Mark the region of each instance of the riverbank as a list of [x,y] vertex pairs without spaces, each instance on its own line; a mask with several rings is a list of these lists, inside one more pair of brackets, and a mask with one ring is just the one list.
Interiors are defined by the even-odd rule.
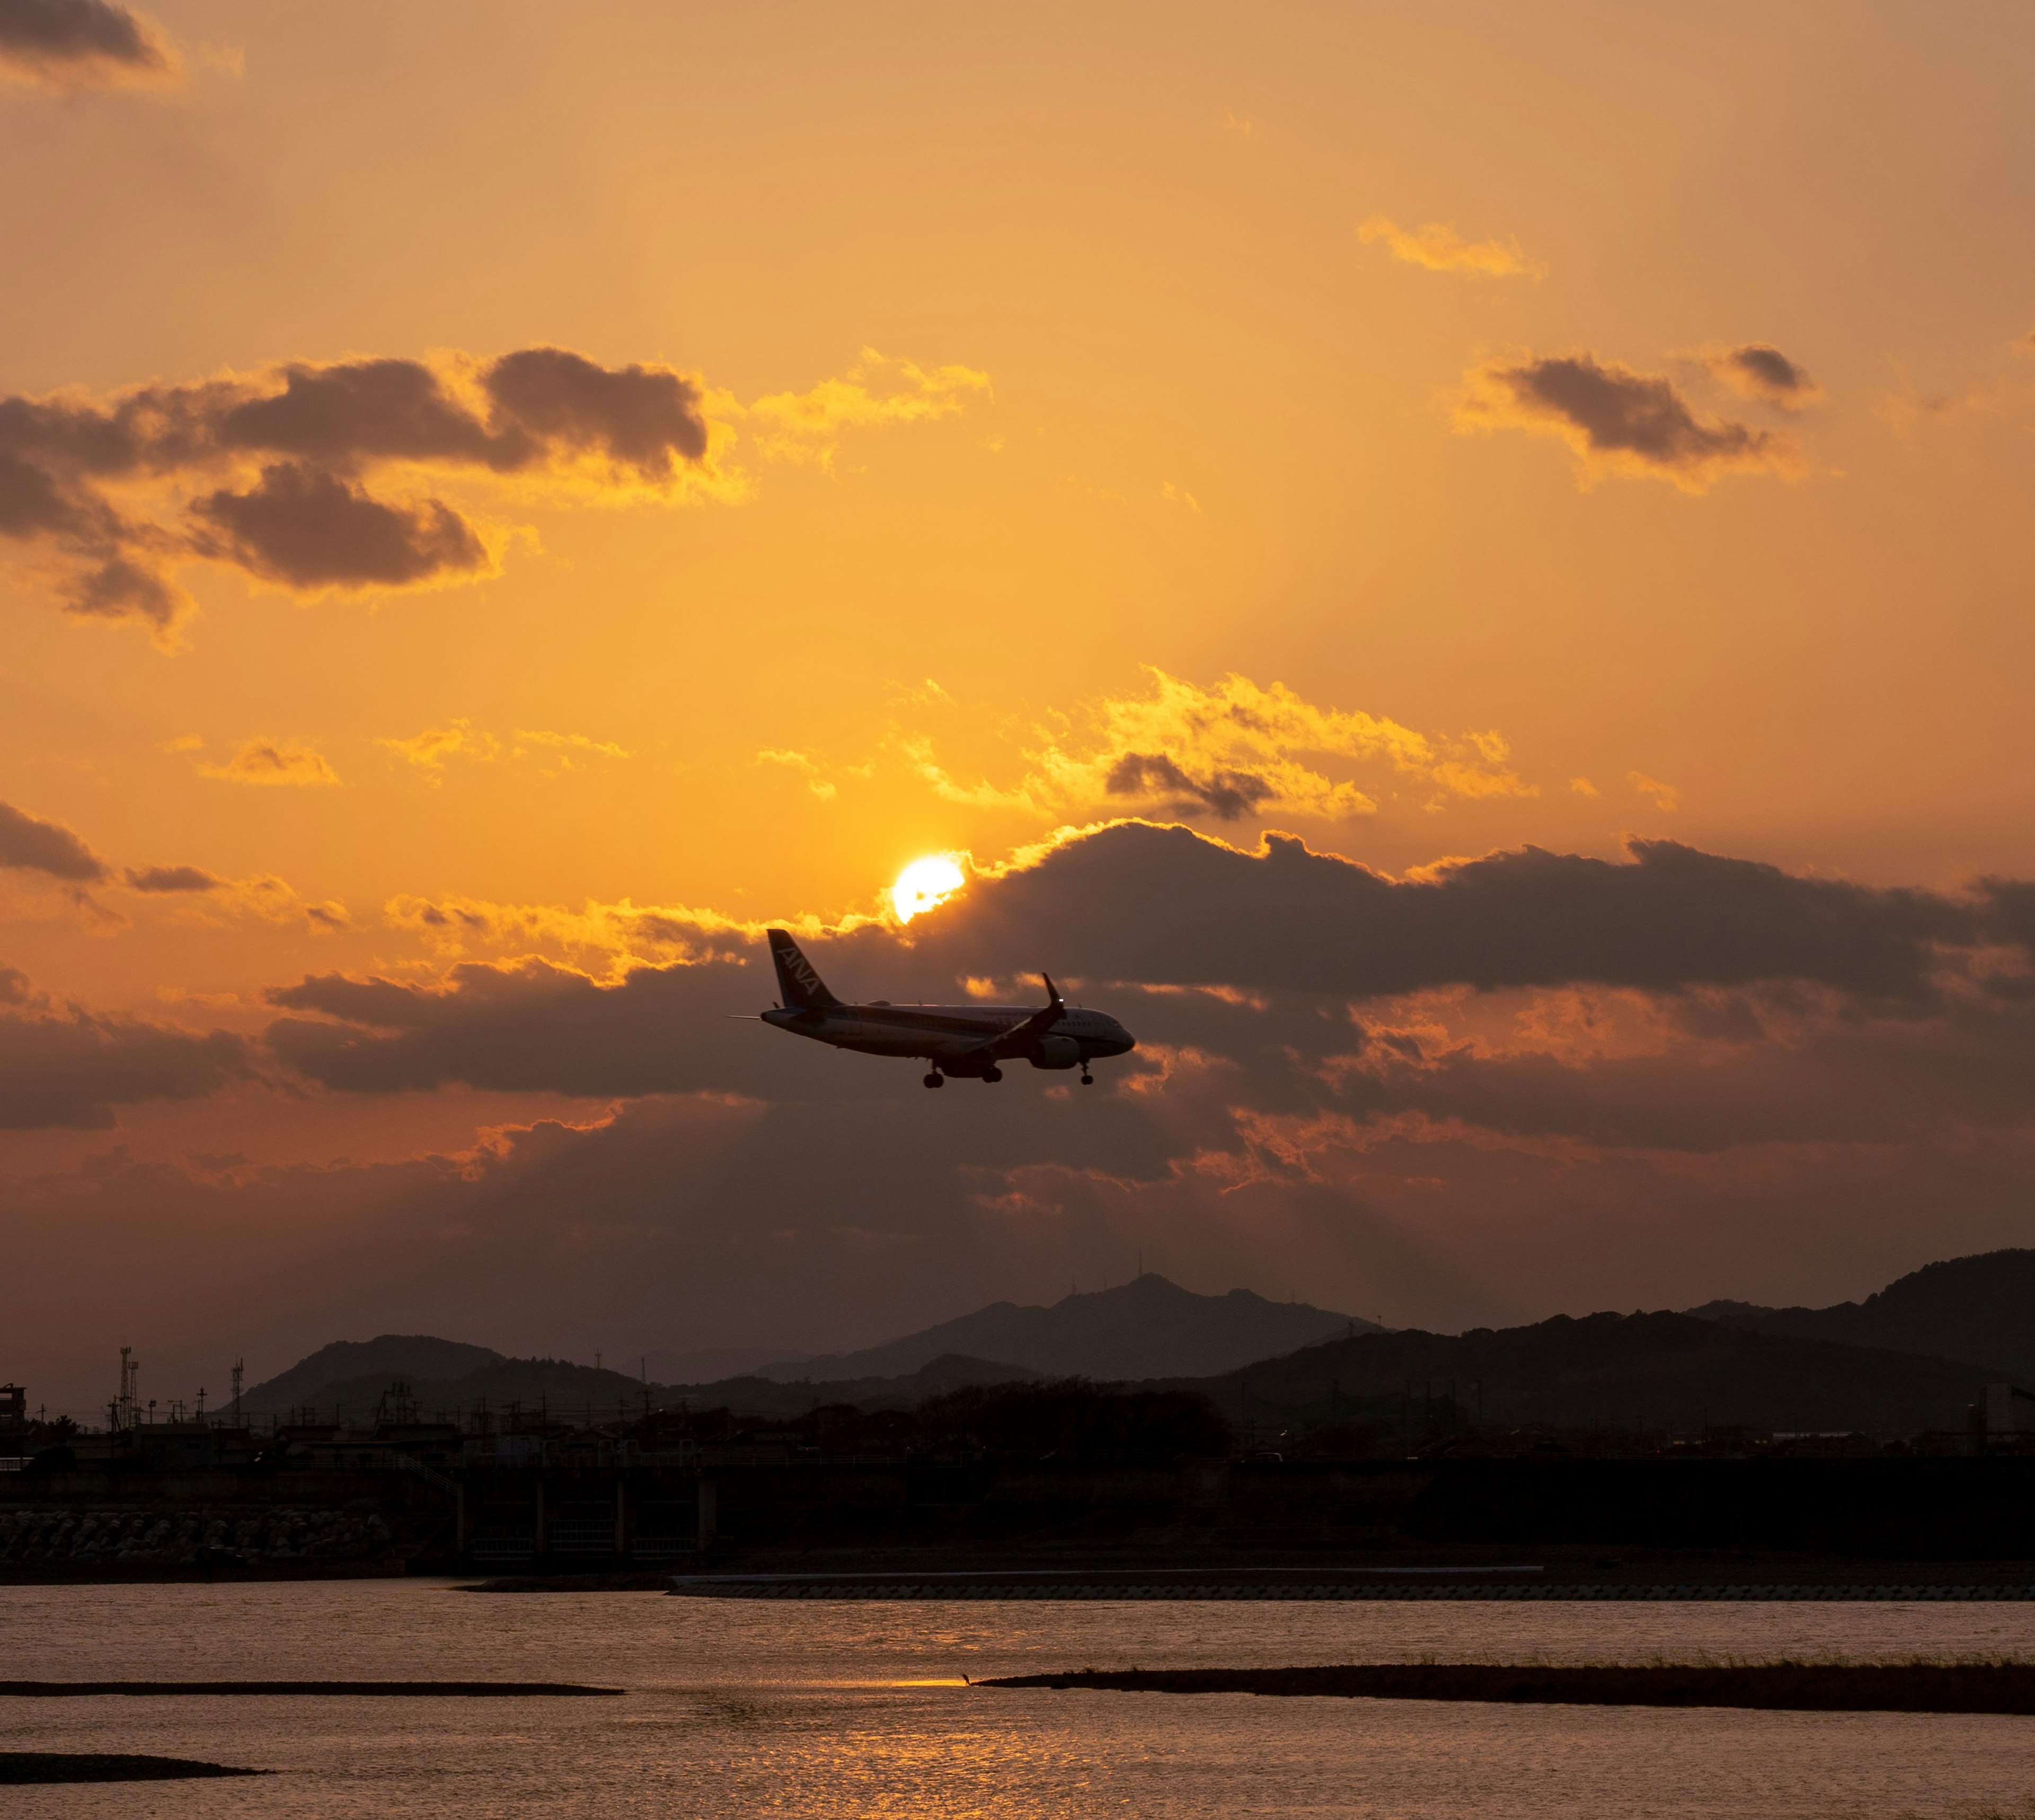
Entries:
[[1428,1663],[1356,1664],[1272,1668],[1097,1671],[994,1678],[972,1683],[990,1688],[1371,1698],[1374,1699],[1681,1708],[1721,1707],[1771,1710],[2035,1715],[2035,1662],[1917,1662],[1874,1664],[1781,1661],[1762,1664],[1525,1665]]
[[252,1777],[271,1774],[273,1771],[225,1765],[203,1761],[154,1755],[111,1753],[0,1750],[0,1787]]

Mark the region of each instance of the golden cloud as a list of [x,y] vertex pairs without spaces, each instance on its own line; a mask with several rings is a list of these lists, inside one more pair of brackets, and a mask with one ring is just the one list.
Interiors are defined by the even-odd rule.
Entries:
[[838,795],[837,786],[822,774],[820,766],[806,754],[790,750],[767,749],[758,751],[754,762],[784,767],[803,776],[811,792],[822,801],[832,801]]
[[1437,804],[1450,798],[1533,797],[1538,789],[1518,778],[1503,738],[1493,731],[1449,739],[1427,736],[1386,718],[1315,705],[1281,682],[1264,686],[1235,674],[1207,688],[1153,667],[1147,693],[1104,698],[1088,712],[1093,730],[1085,739],[1059,729],[1024,754],[1029,772],[1013,787],[961,784],[935,760],[931,741],[914,736],[899,742],[907,760],[942,799],[980,808],[1017,810],[1044,817],[1085,813],[1110,805],[1232,822],[1277,814],[1341,821],[1376,813],[1377,800],[1352,777],[1334,775],[1321,761],[1377,769]]
[[305,787],[335,787],[341,781],[334,768],[315,748],[301,743],[255,739],[243,743],[224,765],[200,765],[200,775],[220,780],[246,784]]
[[581,769],[589,758],[623,759],[630,754],[617,743],[596,740],[586,735],[518,728],[510,743],[476,726],[467,717],[456,717],[443,726],[427,728],[409,738],[382,737],[374,742],[395,753],[434,787],[441,784],[446,761],[453,758],[479,763],[531,757],[532,747],[548,758],[547,777]]
[[1395,259],[1432,272],[1458,273],[1487,276],[1525,276],[1537,280],[1547,275],[1546,264],[1527,258],[1516,239],[1465,242],[1451,226],[1431,222],[1415,231],[1404,228],[1382,214],[1368,218],[1356,230],[1364,245],[1382,241]]
[[858,363],[841,378],[827,379],[804,393],[782,393],[759,398],[747,408],[755,441],[767,458],[830,465],[844,431],[932,421],[959,414],[974,398],[991,393],[988,374],[956,364],[930,369],[864,348]]
[[1635,791],[1650,798],[1659,810],[1671,812],[1679,809],[1680,795],[1678,788],[1636,770],[1628,772],[1628,782]]
[[627,899],[609,904],[589,900],[577,910],[557,904],[507,904],[457,896],[431,897],[401,894],[383,907],[386,924],[419,937],[442,955],[491,949],[602,954],[620,968],[638,963],[664,965],[720,958],[759,938],[764,926],[682,906],[637,905]]

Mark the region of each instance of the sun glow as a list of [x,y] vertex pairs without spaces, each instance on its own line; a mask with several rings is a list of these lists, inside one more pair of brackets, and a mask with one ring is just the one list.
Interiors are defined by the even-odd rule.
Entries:
[[908,922],[918,914],[935,906],[964,885],[965,878],[958,865],[948,855],[934,855],[913,861],[901,871],[891,889],[892,903],[900,922]]

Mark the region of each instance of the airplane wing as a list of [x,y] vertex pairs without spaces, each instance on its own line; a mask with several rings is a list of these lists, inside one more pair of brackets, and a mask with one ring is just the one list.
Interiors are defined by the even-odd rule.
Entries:
[[1048,1005],[1010,1028],[965,1052],[969,1056],[993,1061],[1023,1052],[1031,1043],[1049,1032],[1064,1010],[1064,999],[1048,975],[1041,974],[1049,1000]]

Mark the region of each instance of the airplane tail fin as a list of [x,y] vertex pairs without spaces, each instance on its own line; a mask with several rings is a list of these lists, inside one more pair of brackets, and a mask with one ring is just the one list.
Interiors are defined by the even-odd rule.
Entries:
[[783,930],[769,930],[768,938],[785,1008],[795,1010],[820,1010],[837,1005],[841,1001],[827,988],[791,935]]

